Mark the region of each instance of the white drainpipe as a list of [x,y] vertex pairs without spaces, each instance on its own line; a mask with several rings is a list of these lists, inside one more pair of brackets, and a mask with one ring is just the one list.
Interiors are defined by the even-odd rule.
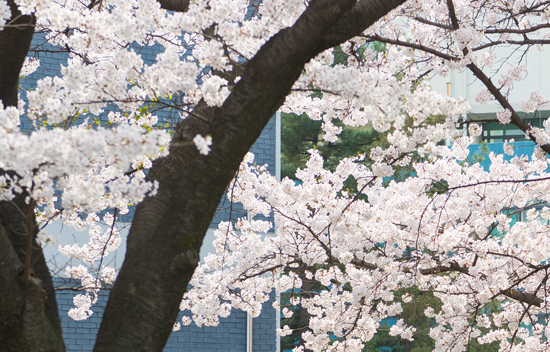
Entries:
[[247,332],[246,351],[249,352],[253,352],[253,318],[248,312],[247,315]]
[[[279,110],[276,114],[276,176],[278,180],[281,180],[281,114]],[[276,329],[281,329],[281,316],[280,312],[276,311]],[[276,352],[279,352],[281,349],[281,343],[280,336],[276,334]],[[280,293],[277,293],[276,297],[276,301],[280,304]],[[277,227],[275,223],[274,229],[277,231]]]

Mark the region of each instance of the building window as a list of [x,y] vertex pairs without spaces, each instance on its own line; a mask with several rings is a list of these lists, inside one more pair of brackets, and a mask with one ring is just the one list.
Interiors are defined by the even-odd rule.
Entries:
[[[483,123],[483,129],[482,140],[491,143],[502,143],[513,138],[516,142],[528,140],[522,131],[514,125],[508,124],[502,124],[497,121],[492,122]],[[525,119],[523,120],[535,127],[543,127],[543,122],[550,116],[550,111],[539,111],[531,114],[518,113]],[[483,116],[484,120],[496,118],[495,114],[487,114],[487,116]]]

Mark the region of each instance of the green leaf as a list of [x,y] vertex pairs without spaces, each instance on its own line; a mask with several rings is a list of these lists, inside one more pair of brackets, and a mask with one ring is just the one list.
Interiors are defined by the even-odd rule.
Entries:
[[448,193],[449,187],[448,183],[446,180],[442,179],[441,180],[433,182],[430,186],[426,192],[427,195],[431,198],[432,198],[437,194],[444,194]]

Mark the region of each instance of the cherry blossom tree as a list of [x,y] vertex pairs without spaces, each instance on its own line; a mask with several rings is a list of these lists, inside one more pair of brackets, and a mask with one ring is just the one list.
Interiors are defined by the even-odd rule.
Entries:
[[[441,309],[426,309],[425,315],[437,323],[429,332],[437,351],[464,351],[474,344],[498,344],[501,350],[548,350],[547,283],[550,251],[548,194],[550,186],[546,153],[550,151],[549,122],[534,128],[522,115],[546,108],[548,100],[537,90],[516,104],[517,88],[529,73],[525,65],[533,50],[545,50],[548,40],[550,2],[539,0],[416,0],[207,1],[150,0],[77,2],[71,1],[0,0],[0,97],[2,101],[0,134],[1,202],[0,211],[0,337],[11,350],[64,350],[50,276],[39,245],[49,237],[38,229],[54,219],[77,229],[89,229],[90,241],[86,246],[60,247],[60,252],[93,266],[119,245],[116,218],[138,203],[128,239],[126,259],[118,275],[112,268],[69,267],[65,273],[81,281],[85,293],[75,296],[74,319],[88,317],[101,285],[114,282],[97,340],[95,351],[161,351],[173,327],[179,309],[190,310],[196,324],[213,324],[236,308],[256,315],[272,292],[293,292],[290,303],[308,311],[308,325],[296,350],[360,351],[387,317],[397,317],[418,292],[432,292],[441,302]],[[296,173],[301,185],[287,179],[278,181],[246,152],[277,109],[323,121],[324,140],[337,141],[342,125],[369,126],[387,135],[388,145],[341,161],[333,171],[323,168],[323,158],[313,149],[305,168]],[[537,146],[532,157],[514,155],[513,143],[504,146],[511,158],[492,154],[488,170],[468,160],[469,146],[482,131],[469,112],[473,103],[497,105],[494,120],[519,127]],[[25,59],[35,29],[44,32],[49,43],[67,52],[70,58],[58,76],[41,79],[26,95],[26,102],[18,98],[17,81],[40,63]],[[230,183],[229,198],[246,206],[251,218],[221,224],[214,243],[217,251],[198,266],[198,253],[215,208]],[[481,88],[473,101],[442,95],[430,89],[430,81],[453,72],[471,72]],[[180,112],[172,134],[157,127],[157,118],[142,108],[153,103]],[[162,45],[155,64],[144,64],[134,46]],[[399,318],[389,333],[407,340],[414,338],[415,328]],[[395,170],[404,166],[415,171],[406,179],[393,178]],[[23,132],[19,127],[21,117],[31,120],[32,128]],[[253,217],[274,214],[275,224]],[[342,185],[353,178],[358,189],[348,190]],[[292,316],[292,307],[279,307],[286,318]],[[342,61],[333,61],[336,45]],[[94,123],[105,114],[110,123]],[[291,333],[290,327],[281,327],[280,335]]]
[[[60,248],[61,252],[91,265],[116,248],[120,239],[114,225],[117,215],[128,211],[127,204],[138,204],[127,243],[126,259],[110,295],[95,349],[114,351],[161,350],[172,329],[181,299],[198,262],[198,251],[217,204],[245,154],[275,111],[281,106],[307,64],[319,54],[360,34],[404,1],[290,1],[280,4],[275,2],[221,1],[194,2],[177,0],[93,1],[89,3],[68,1],[1,0],[0,5],[0,31],[1,166],[0,250],[1,266],[0,339],[8,351],[64,350],[52,282],[39,244],[49,240],[47,234],[39,231],[44,224],[57,219],[76,229],[89,228],[90,242],[82,247]],[[25,59],[35,29],[44,32],[49,43],[68,52],[69,59],[58,76],[41,79],[26,95],[26,103],[18,97],[18,76],[29,74],[40,62]],[[93,273],[81,266],[67,268],[67,274],[81,280],[86,293],[75,297],[74,319],[87,318],[100,285],[115,280],[112,268]],[[179,110],[182,118],[174,127],[173,136],[155,127],[156,117],[139,113],[139,107],[152,102]],[[147,65],[131,47],[135,44],[143,46],[158,44],[164,47],[155,64]],[[108,114],[109,124],[94,126],[94,116]],[[19,117],[29,119],[33,128],[22,132]],[[205,65],[211,69],[198,87],[197,80]],[[97,226],[99,221],[111,226],[107,232]],[[192,49],[191,58],[184,54]]]

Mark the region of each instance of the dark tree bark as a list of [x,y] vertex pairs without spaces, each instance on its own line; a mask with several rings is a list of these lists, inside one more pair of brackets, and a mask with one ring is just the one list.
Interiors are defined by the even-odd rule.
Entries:
[[[51,277],[40,246],[35,242],[38,231],[34,216],[34,203],[26,204],[25,199],[28,193],[18,194],[11,202],[0,202],[0,351],[65,351],[56,301]],[[17,101],[19,74],[28,51],[34,31],[35,20],[34,16],[22,16],[12,0],[8,0],[12,15],[11,19],[0,33],[0,99],[4,106],[17,106]],[[1,175],[6,171],[0,170]]]
[[22,16],[13,0],[7,0],[13,15],[6,25],[4,29],[0,31],[0,100],[2,100],[4,106],[17,106],[17,99],[19,75],[22,66],[29,49],[34,31],[35,20],[34,16]]
[[188,9],[189,4],[189,0],[158,0],[162,8],[170,11],[183,12],[187,11]]
[[[10,202],[0,202],[0,351],[20,352],[47,351],[65,351],[56,299],[51,277],[40,246],[36,243],[37,227],[33,212],[34,204],[29,205],[25,203],[26,193],[22,193]],[[29,257],[27,253],[29,246],[31,250]]]
[[[271,117],[283,102],[307,62],[314,56],[362,31],[405,0],[364,0],[356,4],[354,0],[312,0],[307,9],[292,27],[283,30],[269,40],[247,65],[242,77],[221,108],[208,107],[201,101],[192,113],[200,118],[191,117],[179,124],[170,147],[170,155],[156,163],[149,173],[149,178],[160,183],[158,194],[143,201],[137,208],[128,239],[126,258],[110,296],[99,333],[95,351],[161,351],[168,338],[177,315],[179,303],[199,260],[199,249],[218,202],[237,169],[240,162]],[[198,134],[212,136],[213,144],[209,156],[201,156],[191,140]]]

